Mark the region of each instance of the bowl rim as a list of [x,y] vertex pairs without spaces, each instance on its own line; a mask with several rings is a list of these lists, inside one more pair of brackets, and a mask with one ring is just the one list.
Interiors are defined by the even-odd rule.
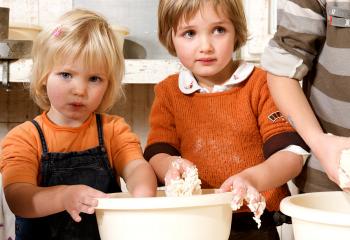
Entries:
[[9,27],[9,28],[14,29],[28,29],[37,31],[41,31],[42,29],[42,27],[38,25],[26,23],[14,22],[10,22]]
[[128,27],[117,25],[113,24],[112,23],[111,28],[113,31],[117,31],[121,33],[124,37],[125,36],[129,35],[130,32]]
[[304,221],[314,222],[318,223],[345,226],[350,226],[350,213],[333,212],[325,210],[315,209],[317,208],[311,208],[300,206],[293,202],[294,200],[302,198],[309,196],[318,196],[325,197],[330,195],[328,194],[337,195],[341,195],[347,197],[349,197],[343,194],[349,194],[342,191],[329,191],[325,192],[319,192],[305,193],[293,195],[285,198],[281,201],[280,206],[280,210],[285,214],[292,217],[292,218]]
[[[120,193],[115,193],[109,194],[110,198],[97,198],[98,202],[98,206],[94,209],[113,210],[140,210],[161,209],[180,208],[199,207],[221,205],[230,205],[233,197],[233,193],[231,192],[215,193],[215,189],[201,189],[204,194],[198,195],[187,196],[177,197],[167,197],[163,196],[153,197],[142,197],[138,198],[130,197],[129,193],[124,192]],[[162,190],[158,190],[157,193],[159,194],[165,192]],[[120,198],[115,198],[118,196],[123,196]]]

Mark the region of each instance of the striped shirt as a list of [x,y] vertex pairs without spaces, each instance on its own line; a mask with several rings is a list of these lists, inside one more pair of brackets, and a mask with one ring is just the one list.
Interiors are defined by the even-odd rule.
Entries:
[[[350,137],[350,69],[349,65],[350,55],[350,0],[290,0],[284,2],[283,9],[278,9],[278,29],[275,35],[266,48],[261,61],[263,68],[275,75],[288,77],[303,81],[303,88],[324,131],[336,135]],[[317,159],[312,155],[308,163],[308,167],[299,178],[298,185],[304,192],[331,190],[339,190],[336,184],[329,180]]]

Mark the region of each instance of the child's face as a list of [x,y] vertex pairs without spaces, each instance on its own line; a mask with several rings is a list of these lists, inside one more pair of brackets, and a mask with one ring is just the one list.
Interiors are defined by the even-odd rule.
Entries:
[[233,62],[232,57],[235,39],[235,30],[233,25],[229,18],[222,12],[222,9],[218,8],[218,14],[210,3],[209,3],[204,6],[201,12],[200,10],[187,22],[181,19],[179,22],[176,33],[173,31],[172,37],[177,56],[183,65],[192,72],[199,82],[204,81],[212,81],[210,82],[224,81],[230,78],[234,70],[232,66]]
[[108,80],[105,72],[98,65],[93,69],[87,67],[80,58],[72,62],[67,61],[61,64],[56,64],[48,76],[46,87],[49,100],[51,104],[48,114],[50,120],[59,125],[75,127],[80,126],[89,116],[93,112],[98,108],[102,100],[108,86]]

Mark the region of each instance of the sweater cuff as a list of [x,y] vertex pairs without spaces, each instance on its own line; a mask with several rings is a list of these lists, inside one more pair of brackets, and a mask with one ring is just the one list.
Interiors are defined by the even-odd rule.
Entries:
[[158,142],[160,143],[155,143],[148,146],[146,148],[144,152],[144,158],[148,161],[155,155],[159,153],[164,153],[168,154],[172,156],[180,156],[180,154],[178,150],[176,148],[169,144],[164,142]]
[[266,141],[263,146],[263,150],[265,159],[269,158],[272,154],[289,146],[292,145],[300,146],[302,148],[307,151],[309,151],[309,147],[307,145],[299,135],[295,132],[284,132],[286,133],[281,133],[273,136]]

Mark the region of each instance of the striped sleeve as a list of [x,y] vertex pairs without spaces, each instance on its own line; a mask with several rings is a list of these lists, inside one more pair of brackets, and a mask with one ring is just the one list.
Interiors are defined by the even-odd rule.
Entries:
[[266,70],[276,75],[289,77],[301,80],[311,68],[314,60],[320,51],[325,41],[327,19],[326,18],[325,6],[321,4],[319,0],[290,0],[285,3],[281,9],[278,9],[278,26],[277,31],[274,36],[270,41],[263,54],[261,60],[262,67]]

